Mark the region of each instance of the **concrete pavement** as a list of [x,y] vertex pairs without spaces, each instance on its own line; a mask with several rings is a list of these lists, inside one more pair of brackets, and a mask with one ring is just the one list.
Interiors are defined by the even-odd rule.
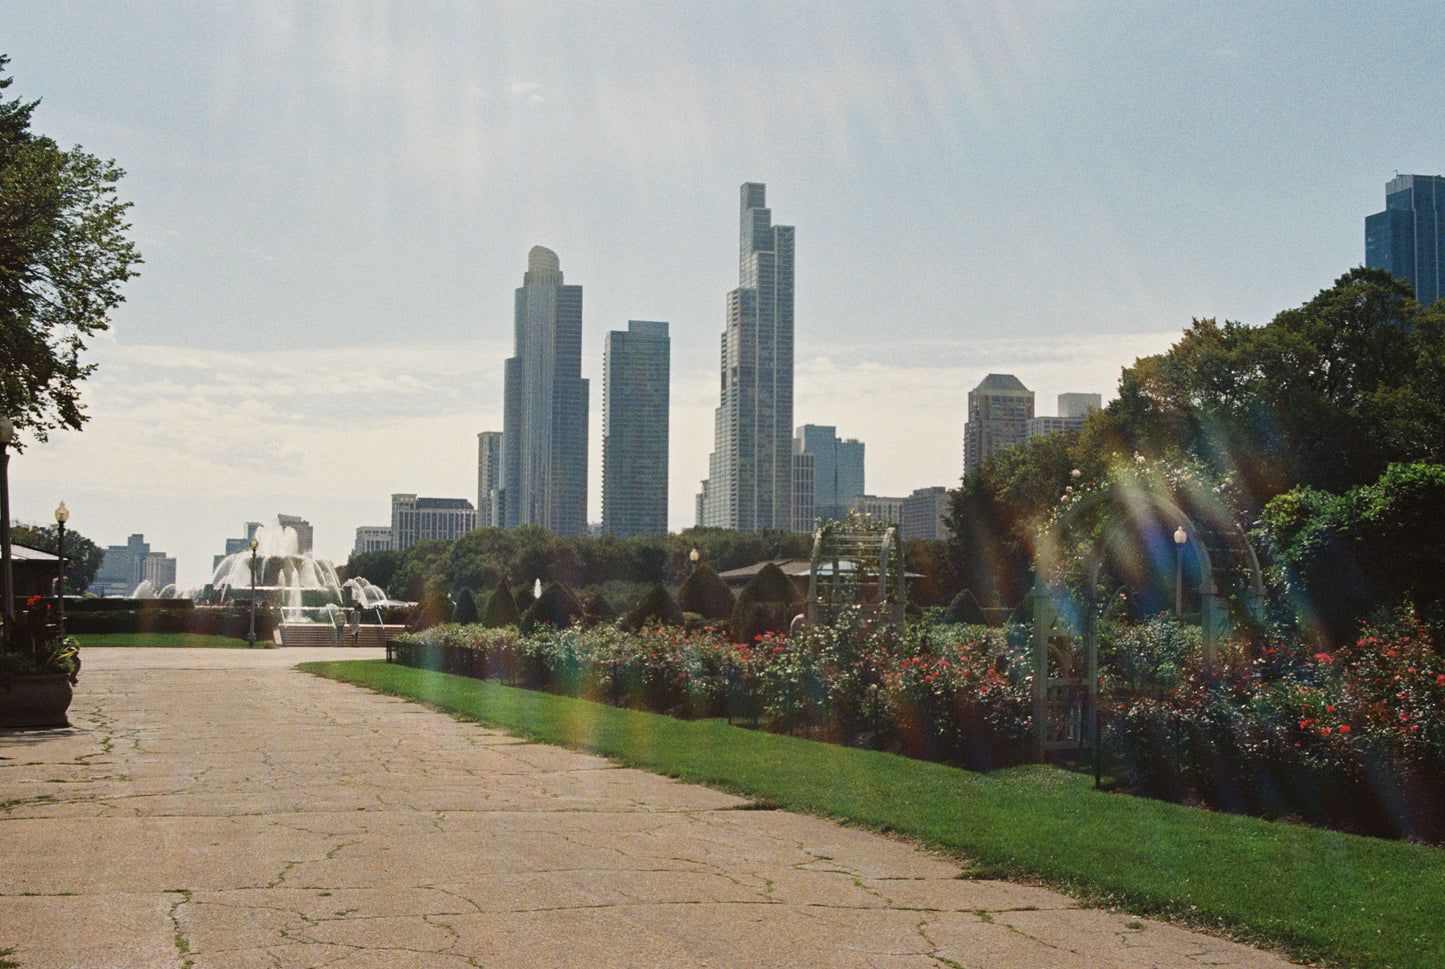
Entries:
[[23,969],[102,967],[297,967],[865,967],[1055,967],[1059,969],[1279,969],[1290,964],[1279,956],[1129,915],[1082,908],[1064,896],[1037,888],[960,877],[960,865],[897,840],[775,810],[756,810],[739,798],[614,765],[596,757],[526,742],[401,701],[296,672],[297,661],[377,654],[354,650],[206,650],[89,649],[66,731],[0,734],[0,942]]

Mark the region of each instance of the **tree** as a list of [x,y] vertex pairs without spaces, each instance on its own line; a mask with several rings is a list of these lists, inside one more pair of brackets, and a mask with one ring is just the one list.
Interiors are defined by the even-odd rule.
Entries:
[[[66,595],[77,595],[85,591],[93,580],[98,571],[105,552],[91,540],[72,529],[67,528],[65,536],[64,553],[66,560],[70,563],[66,573]],[[57,525],[31,526],[14,523],[10,534],[13,543],[53,554],[59,553],[58,530]]]
[[[0,102],[0,361],[0,407],[17,428],[43,443],[52,429],[80,429],[86,419],[77,384],[94,372],[95,365],[80,362],[87,338],[108,328],[108,313],[123,300],[120,289],[142,259],[126,234],[131,228],[124,220],[131,203],[119,201],[115,186],[123,174],[113,161],[101,161],[78,147],[62,151],[53,140],[30,132],[31,115],[38,102],[16,100]],[[0,77],[0,91],[10,86],[14,78]],[[10,59],[0,54],[0,72]]]
[[1109,405],[1107,424],[1116,436],[1115,446],[1159,458],[1176,449],[1208,463],[1220,477],[1235,473],[1256,508],[1299,484],[1336,493],[1375,481],[1392,461],[1445,460],[1445,440],[1438,421],[1445,409],[1445,356],[1440,345],[1442,310],[1421,310],[1406,284],[1382,270],[1356,268],[1301,307],[1283,311],[1264,327],[1198,319],[1168,353],[1139,360],[1122,375],[1118,399]]
[[1074,481],[1073,471],[1083,465],[1082,482],[1103,473],[1096,457],[1080,453],[1079,434],[1070,432],[1037,436],[1022,445],[1000,452],[964,478],[959,487],[950,493],[950,512],[946,519],[950,534],[947,546],[948,563],[957,588],[970,588],[980,601],[991,605],[1019,603],[1029,587],[1034,537],[1040,525]]

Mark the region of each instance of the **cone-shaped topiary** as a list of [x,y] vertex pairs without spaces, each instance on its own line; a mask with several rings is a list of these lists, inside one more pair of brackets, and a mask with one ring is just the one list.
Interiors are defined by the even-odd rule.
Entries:
[[705,564],[699,564],[683,582],[676,601],[683,612],[694,613],[706,619],[726,620],[730,617],[735,603],[735,596],[715,570]]
[[474,597],[471,591],[464,588],[456,590],[456,600],[452,616],[453,621],[458,624],[472,624],[477,622],[478,615]]
[[682,626],[686,623],[683,612],[662,583],[656,583],[638,602],[622,621],[619,626],[625,631],[632,632],[638,631],[649,623],[672,626]]
[[618,618],[617,612],[608,600],[598,591],[594,591],[587,599],[584,604],[583,621],[584,625],[593,626],[612,621]]
[[750,642],[766,632],[786,634],[794,616],[802,612],[804,608],[803,597],[785,573],[775,563],[767,563],[741,591],[736,599],[729,623],[730,632],[735,642]]
[[501,628],[517,625],[519,617],[516,602],[503,578],[489,598],[481,618],[482,624],[490,628]]
[[581,603],[564,583],[557,581],[544,586],[542,593],[524,612],[519,622],[519,627],[523,633],[530,633],[545,624],[558,628],[564,628],[581,621],[584,611]]
[[964,589],[953,598],[941,616],[943,622],[976,625],[986,625],[987,621],[981,607],[970,590]]

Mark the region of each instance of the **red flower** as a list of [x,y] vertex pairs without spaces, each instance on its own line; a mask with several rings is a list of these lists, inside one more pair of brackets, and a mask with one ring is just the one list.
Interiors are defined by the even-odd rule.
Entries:
[[1341,734],[1347,734],[1352,730],[1348,724],[1341,724],[1338,729]]

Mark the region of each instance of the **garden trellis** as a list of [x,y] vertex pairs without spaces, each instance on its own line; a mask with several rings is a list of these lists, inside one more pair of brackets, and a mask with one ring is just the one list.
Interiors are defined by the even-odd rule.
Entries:
[[905,565],[902,543],[896,527],[885,523],[876,524],[850,516],[846,522],[824,521],[816,530],[809,576],[807,615],[809,623],[831,625],[852,609],[862,621],[890,623],[900,628],[904,623],[907,598]]
[[1183,585],[1185,551],[1196,564],[1197,582],[1192,591],[1198,598],[1204,666],[1214,668],[1217,641],[1230,634],[1236,617],[1258,622],[1264,603],[1263,579],[1255,552],[1217,487],[1208,489],[1177,475],[1168,488],[1180,501],[1159,492],[1166,490],[1139,475],[1119,476],[1099,490],[1074,499],[1043,535],[1036,562],[1036,587],[1029,595],[1034,668],[1033,690],[1035,738],[1040,755],[1097,745],[1098,677],[1098,625],[1111,591],[1101,582],[1106,570],[1126,582],[1159,584],[1161,574]]

